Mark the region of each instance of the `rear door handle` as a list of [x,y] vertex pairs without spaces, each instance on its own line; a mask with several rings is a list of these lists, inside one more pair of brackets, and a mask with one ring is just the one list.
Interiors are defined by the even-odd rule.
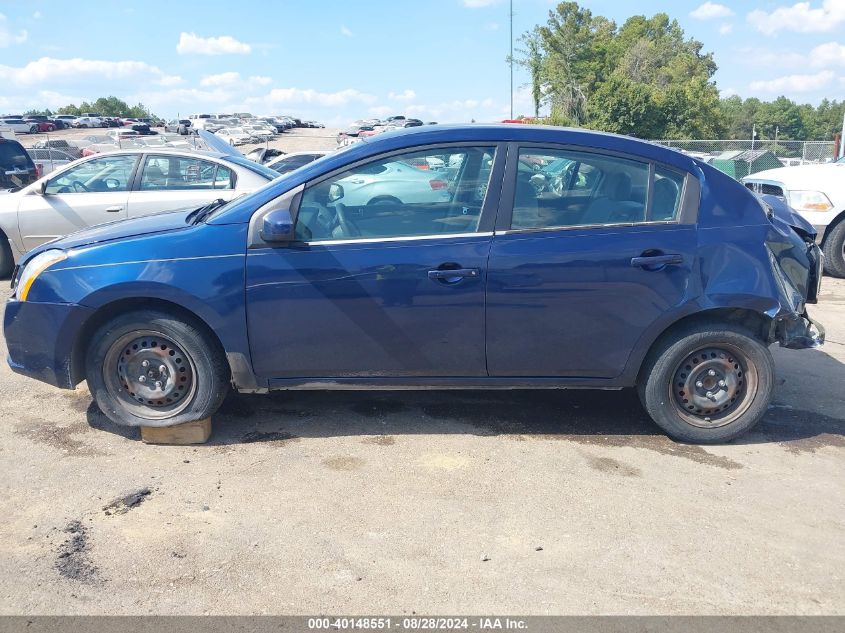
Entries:
[[444,269],[428,270],[428,278],[434,280],[455,281],[465,278],[476,278],[480,276],[480,268],[465,268],[463,269]]
[[679,254],[662,254],[664,255],[643,256],[631,258],[631,266],[647,268],[681,264],[683,263],[683,256]]
[[123,206],[113,206],[105,209],[106,211],[111,213],[115,212],[119,212],[123,210]]

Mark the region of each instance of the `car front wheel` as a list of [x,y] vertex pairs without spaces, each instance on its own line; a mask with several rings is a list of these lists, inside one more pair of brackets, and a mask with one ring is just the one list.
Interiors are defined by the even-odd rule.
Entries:
[[94,335],[86,357],[86,373],[89,388],[101,411],[114,422],[120,425],[162,427],[203,419],[212,415],[220,405],[228,389],[228,367],[223,354],[214,338],[198,323],[157,310],[140,310],[120,315],[104,324]]
[[648,356],[642,370],[638,389],[643,406],[655,422],[670,436],[681,441],[696,443],[717,443],[729,441],[750,430],[766,413],[773,389],[774,365],[768,347],[748,330],[740,326],[714,321],[683,326],[660,342]]

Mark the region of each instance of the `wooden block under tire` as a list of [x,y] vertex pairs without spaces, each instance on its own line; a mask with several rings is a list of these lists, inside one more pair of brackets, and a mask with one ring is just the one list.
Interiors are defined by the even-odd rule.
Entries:
[[141,438],[143,442],[148,444],[181,445],[201,444],[206,442],[211,434],[211,418],[206,418],[202,420],[166,427],[141,427]]

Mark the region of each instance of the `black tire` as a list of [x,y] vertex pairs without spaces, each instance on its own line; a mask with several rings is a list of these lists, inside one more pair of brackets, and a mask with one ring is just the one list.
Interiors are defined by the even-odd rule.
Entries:
[[10,244],[6,236],[0,231],[0,278],[7,279],[11,274],[14,267],[14,258]]
[[367,206],[397,206],[403,204],[400,200],[392,196],[379,196],[374,198],[367,203]]
[[[207,418],[217,410],[225,397],[229,384],[229,370],[224,354],[217,343],[199,323],[158,310],[139,310],[120,315],[104,324],[94,335],[86,354],[86,373],[89,389],[102,412],[118,425],[164,427]],[[151,384],[138,382],[142,376]]]
[[719,321],[703,321],[681,326],[661,339],[649,353],[641,371],[638,389],[643,406],[651,417],[670,437],[683,442],[710,444],[726,442],[743,434],[755,426],[767,411],[774,385],[774,364],[767,346],[749,330],[740,326]]
[[39,128],[36,124],[36,126],[31,126],[29,131],[31,135],[39,132]]
[[845,278],[845,218],[836,224],[825,236],[823,247],[825,259],[825,271],[834,276],[840,278]]

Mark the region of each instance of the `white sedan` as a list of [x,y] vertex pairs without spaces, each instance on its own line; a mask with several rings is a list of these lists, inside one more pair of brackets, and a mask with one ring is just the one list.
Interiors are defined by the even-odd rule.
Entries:
[[825,257],[825,271],[840,278],[845,278],[845,158],[841,158],[835,163],[786,167],[757,172],[741,180],[746,186],[758,193],[775,195],[782,198],[816,228]]
[[14,118],[9,118],[5,119],[0,119],[0,127],[7,128],[17,133],[38,133],[38,125],[35,123],[27,122],[22,119]]
[[348,206],[385,205],[447,202],[451,201],[452,195],[449,189],[449,179],[446,173],[432,169],[421,169],[406,163],[395,162],[377,163],[356,170],[355,174],[337,180],[336,184],[342,186],[342,197],[339,201]]
[[253,142],[253,136],[241,127],[233,127],[231,128],[224,128],[217,131],[215,133],[219,138],[233,146]]
[[0,196],[0,275],[8,275],[15,262],[27,251],[45,242],[97,224],[184,208],[199,207],[220,198],[228,201],[238,195],[257,189],[276,177],[278,173],[243,157],[209,152],[188,152],[162,148],[115,151],[78,160],[42,178],[18,191]]

